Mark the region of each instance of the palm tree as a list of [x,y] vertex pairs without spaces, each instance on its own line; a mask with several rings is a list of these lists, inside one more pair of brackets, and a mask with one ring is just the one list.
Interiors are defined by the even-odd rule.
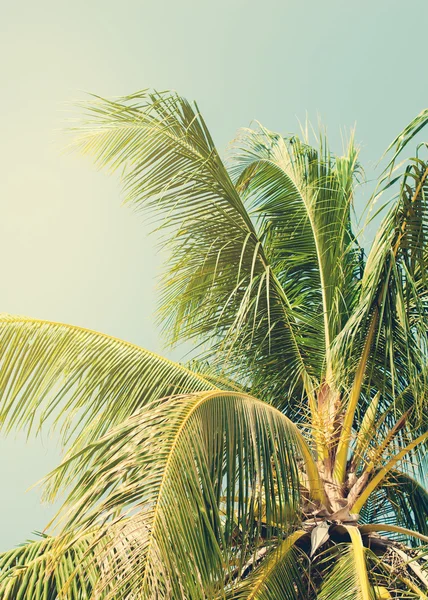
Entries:
[[[0,320],[0,422],[5,432],[19,428],[37,433],[44,424],[59,428],[66,451],[61,464],[45,481],[45,497],[50,501],[63,491],[67,498],[47,534],[0,556],[0,595],[2,599],[233,599],[237,600],[427,598],[428,495],[424,478],[427,445],[428,167],[425,144],[419,145],[413,158],[400,163],[404,148],[428,121],[426,109],[389,146],[390,159],[370,203],[371,216],[385,215],[367,255],[352,227],[354,194],[362,173],[352,137],[342,157],[331,154],[324,133],[312,148],[307,135],[284,137],[259,126],[242,131],[232,145],[226,167],[220,158],[198,108],[176,94],[143,92],[115,101],[96,98],[85,106],[85,123],[78,131],[77,146],[104,167],[121,171],[127,201],[161,219],[160,230],[169,252],[160,312],[170,342],[193,340],[200,352],[187,368],[118,339],[69,325],[5,315]],[[380,197],[389,199],[378,209]]]

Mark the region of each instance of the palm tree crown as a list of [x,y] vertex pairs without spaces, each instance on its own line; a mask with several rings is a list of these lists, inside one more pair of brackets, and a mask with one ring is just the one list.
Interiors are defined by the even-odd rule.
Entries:
[[352,227],[354,193],[363,175],[352,136],[342,157],[331,153],[324,133],[312,147],[307,135],[284,137],[261,126],[241,131],[232,144],[226,164],[221,160],[198,108],[175,93],[143,92],[114,101],[97,98],[85,105],[86,118],[75,139],[78,149],[95,157],[98,166],[121,171],[127,201],[138,209],[150,210],[158,221],[169,256],[161,297],[160,315],[170,342],[194,340],[202,350],[186,368],[121,340],[69,325],[7,315],[0,317],[0,423],[5,432],[17,428],[37,432],[46,421],[60,429],[66,451],[60,466],[45,479],[45,497],[51,500],[64,490],[67,499],[45,536],[0,555],[0,595],[1,599],[40,600],[138,599],[235,600],[428,598],[428,580],[424,544],[428,544],[428,499],[424,471],[427,442],[428,162],[425,143],[418,146],[414,157],[401,162],[403,151],[428,121],[428,109],[416,117],[388,148],[390,158],[369,205],[373,215],[381,197],[388,199],[381,209],[383,219],[367,255]]

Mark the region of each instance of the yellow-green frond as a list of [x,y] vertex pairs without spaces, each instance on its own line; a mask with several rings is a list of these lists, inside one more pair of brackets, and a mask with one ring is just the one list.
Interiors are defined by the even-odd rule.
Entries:
[[[302,455],[300,438],[294,425],[276,409],[247,395],[234,392],[211,391],[187,396],[176,396],[146,407],[82,452],[66,458],[67,473],[75,473],[74,487],[56,523],[65,526],[63,544],[78,538],[88,529],[98,529],[101,540],[106,535],[116,540],[132,529],[141,533],[137,543],[126,550],[128,570],[124,574],[122,562],[112,567],[111,574],[118,582],[118,591],[131,583],[145,597],[160,585],[169,585],[174,597],[184,593],[193,598],[217,597],[236,565],[242,567],[259,547],[275,537],[292,531],[299,522],[299,478],[296,461]],[[99,558],[101,562],[107,549],[103,546]],[[55,474],[61,480],[62,467]]]

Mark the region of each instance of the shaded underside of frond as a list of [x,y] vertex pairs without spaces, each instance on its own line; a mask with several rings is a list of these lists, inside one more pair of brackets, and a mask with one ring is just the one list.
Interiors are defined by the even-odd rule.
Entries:
[[251,574],[245,578],[243,582],[230,590],[226,590],[226,597],[235,600],[275,600],[280,597],[286,600],[299,600],[307,595],[309,580],[309,564],[308,557],[295,546],[301,537],[308,535],[303,531],[296,531],[284,540],[279,542],[265,557],[259,566],[255,565]]
[[[362,523],[397,525],[417,532],[424,535],[428,535],[428,492],[422,483],[407,473],[396,470],[392,470],[385,479],[383,483],[369,498],[361,513]],[[416,545],[421,543],[416,537],[394,533],[390,537],[411,545]]]
[[[335,560],[331,562],[331,567],[329,572],[327,571],[321,586],[320,593],[316,596],[321,600],[374,600],[375,598],[373,590],[368,578],[366,559],[366,551],[362,545],[358,548],[352,544],[342,544],[335,548]],[[326,565],[330,559],[328,554],[325,559]],[[360,534],[355,529],[357,537]]]

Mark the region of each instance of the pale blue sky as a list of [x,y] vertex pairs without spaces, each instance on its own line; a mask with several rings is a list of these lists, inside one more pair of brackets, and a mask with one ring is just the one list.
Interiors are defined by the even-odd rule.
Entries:
[[[334,148],[340,150],[340,128],[357,125],[357,140],[362,144],[362,161],[371,168],[393,136],[428,103],[428,80],[426,76],[426,29],[428,1],[362,0],[355,2],[332,0],[199,1],[105,0],[28,0],[3,3],[0,8],[0,108],[1,128],[0,151],[0,242],[2,280],[0,311],[70,322],[116,335],[156,351],[162,348],[153,320],[159,264],[143,218],[120,206],[120,190],[116,180],[94,170],[88,159],[60,154],[66,139],[61,129],[69,112],[66,103],[83,97],[84,90],[107,96],[126,94],[145,87],[172,88],[189,98],[197,100],[221,152],[240,126],[248,126],[254,118],[280,133],[294,131],[307,114],[315,122],[319,115],[328,127]],[[0,496],[0,550],[24,541],[34,529],[43,529],[53,509],[41,506],[37,490],[25,494],[25,490],[55,464],[58,454],[54,439],[29,440],[20,435],[13,439],[0,439],[0,477],[4,487]]]

